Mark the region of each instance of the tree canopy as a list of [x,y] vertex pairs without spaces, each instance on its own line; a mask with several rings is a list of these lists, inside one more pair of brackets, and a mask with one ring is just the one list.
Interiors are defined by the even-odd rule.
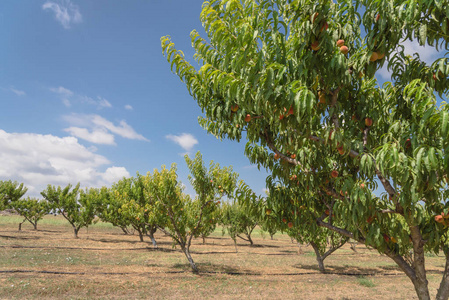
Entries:
[[[438,102],[437,95],[447,99],[449,67],[447,55],[449,36],[449,1],[423,0],[310,1],[306,0],[213,0],[204,3],[200,17],[207,36],[203,37],[195,30],[190,34],[199,69],[187,61],[168,36],[161,38],[163,52],[168,60],[204,113],[199,119],[200,125],[218,138],[247,141],[245,153],[251,162],[271,171],[267,184],[289,186],[303,205],[315,213],[314,223],[375,248],[392,258],[411,280],[420,299],[429,299],[426,275],[424,251],[443,252],[447,258],[444,274],[437,295],[437,299],[449,299],[449,245],[447,217],[449,210],[449,106],[445,101]],[[418,55],[408,56],[400,42],[410,40],[441,51],[442,56],[428,65]],[[387,62],[392,81],[381,85],[377,82],[375,74]],[[279,205],[288,200],[278,197]],[[327,218],[326,210],[336,217]],[[273,197],[276,190],[269,190]]]

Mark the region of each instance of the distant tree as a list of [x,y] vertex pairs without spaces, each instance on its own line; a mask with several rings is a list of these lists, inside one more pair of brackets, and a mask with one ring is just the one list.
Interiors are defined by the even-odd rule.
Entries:
[[258,223],[259,216],[246,205],[240,204],[236,201],[230,204],[228,203],[223,204],[222,211],[221,224],[223,227],[223,234],[228,233],[233,240],[237,250],[237,238],[239,238],[250,243],[252,247],[254,243],[251,236]]
[[131,234],[130,229],[130,222],[125,216],[121,214],[121,208],[123,204],[122,200],[114,194],[113,188],[109,189],[105,187],[102,187],[100,193],[100,198],[96,206],[97,216],[104,222],[110,223],[114,226],[118,227],[122,230],[124,234]]
[[46,190],[42,191],[41,194],[57,211],[60,214],[70,223],[74,231],[74,237],[78,239],[78,232],[83,227],[87,227],[93,223],[95,216],[95,209],[99,196],[100,192],[98,189],[92,188],[84,190],[80,190],[80,185],[79,183],[72,189],[72,184],[69,184],[64,188],[48,185]]
[[[111,208],[119,208],[114,214],[118,217],[120,223],[128,225],[138,232],[141,243],[144,241],[144,236],[147,232],[148,215],[147,200],[144,189],[144,177],[138,173],[136,177],[124,178],[120,180],[112,186],[111,194],[110,196],[117,205]],[[157,244],[153,236],[152,241],[155,247]]]
[[11,202],[10,207],[16,211],[20,216],[24,217],[24,219],[19,225],[19,232],[23,223],[27,221],[32,224],[35,230],[37,230],[37,225],[38,221],[42,219],[45,215],[49,213],[52,209],[51,205],[45,200],[40,200],[36,198],[31,198],[29,197],[25,199],[20,199],[16,201]]
[[0,181],[0,210],[5,210],[3,209],[9,208],[8,207],[10,203],[18,200],[26,193],[27,189],[24,185],[23,183],[17,183],[19,182],[8,180],[10,181]]
[[[194,159],[190,159],[186,154],[185,159],[190,172],[188,177],[197,195],[190,208],[193,220],[197,220],[202,210],[202,219],[195,235],[203,237],[203,243],[205,243],[205,238],[214,231],[219,220],[220,211],[219,206],[224,197],[232,198],[237,184],[238,174],[233,171],[232,167],[220,167],[220,165],[211,161],[208,169],[204,164],[201,153],[198,150]],[[209,203],[203,208],[204,203]]]

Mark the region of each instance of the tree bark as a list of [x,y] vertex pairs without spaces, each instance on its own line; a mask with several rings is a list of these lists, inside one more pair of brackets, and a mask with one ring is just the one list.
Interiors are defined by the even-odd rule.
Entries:
[[195,263],[192,258],[190,253],[189,248],[182,245],[181,246],[183,251],[185,255],[189,262],[193,272],[196,273],[200,272],[199,271]]
[[317,259],[319,269],[321,273],[325,273],[324,260],[324,259],[321,255],[319,248],[314,242],[310,242],[310,244],[313,248],[315,252],[316,256],[316,261]]
[[423,300],[426,299],[430,299],[430,296],[428,288],[428,282],[426,276],[425,262],[424,249],[424,242],[422,238],[419,226],[410,227],[414,253],[413,267],[415,271],[416,277],[415,281],[413,283],[415,287],[415,290],[419,298]]
[[78,236],[79,228],[74,227],[74,238],[77,239],[78,239]]
[[448,300],[449,298],[449,250],[447,254],[446,252],[446,262],[442,280],[440,284],[436,298],[438,300]]
[[250,246],[253,246],[254,244],[252,238],[251,240],[251,235],[247,235],[248,241],[250,242]]
[[150,228],[149,232],[148,233],[149,236],[152,242],[154,248],[158,248],[157,243],[154,237],[154,232],[155,234],[156,229]]
[[206,237],[202,236],[203,245],[205,245],[205,238]]
[[140,241],[143,242],[144,241],[143,236],[143,234],[141,230],[140,229],[138,230]]

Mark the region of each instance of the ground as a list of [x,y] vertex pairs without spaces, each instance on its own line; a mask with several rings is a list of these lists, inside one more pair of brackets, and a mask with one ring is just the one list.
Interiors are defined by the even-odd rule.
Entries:
[[[194,240],[191,250],[193,258],[201,271],[199,275],[192,274],[186,259],[179,248],[174,248],[170,239],[159,232],[155,235],[160,248],[154,249],[149,238],[140,243],[138,235],[124,235],[121,230],[103,222],[81,230],[78,239],[74,239],[72,229],[61,217],[48,215],[38,225],[38,231],[34,231],[30,224],[24,224],[21,232],[17,230],[21,217],[0,215],[0,299],[49,299],[60,298],[83,299],[89,298],[112,299],[211,299],[387,299],[417,299],[411,282],[389,258],[361,245],[356,246],[357,253],[351,250],[348,244],[325,260],[327,274],[319,273],[312,247],[299,246],[287,236],[277,233],[272,241],[268,234],[257,230],[254,234],[255,247],[250,247],[245,241],[239,241],[236,253],[233,241],[219,229],[203,245],[201,239]],[[430,293],[435,296],[445,262],[443,256],[426,256]]]

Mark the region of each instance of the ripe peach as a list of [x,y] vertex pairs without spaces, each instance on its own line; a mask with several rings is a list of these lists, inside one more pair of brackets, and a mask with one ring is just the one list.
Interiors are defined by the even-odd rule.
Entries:
[[284,116],[285,115],[281,114],[280,113],[279,120],[283,120]]
[[361,183],[360,186],[360,188],[364,189],[365,188],[365,184],[363,183]]
[[289,222],[288,225],[289,228],[292,228],[293,227],[293,223],[291,222]]
[[346,46],[341,46],[340,48],[340,52],[344,54],[345,55],[349,52],[349,48]]
[[266,211],[266,215],[270,215],[272,211],[270,210],[272,209],[267,209]]
[[378,22],[380,18],[380,14],[377,14],[375,21]]
[[373,122],[374,121],[370,118],[369,117],[365,118],[365,125],[368,127],[372,126]]
[[329,27],[327,22],[324,22],[323,26],[321,27],[320,32],[321,32],[328,29],[328,27]]
[[296,154],[292,154],[290,157],[293,159],[297,158],[296,157]]
[[370,58],[370,61],[373,62],[377,60],[378,58],[378,53],[377,52],[373,52]]
[[237,112],[237,111],[239,107],[237,104],[231,106],[231,111],[233,112]]
[[313,42],[311,45],[311,49],[315,51],[318,51],[320,49],[319,42],[317,41]]
[[277,153],[275,153],[274,158],[276,160],[278,160],[280,157],[281,156]]
[[339,39],[337,42],[337,46],[339,47],[344,46],[345,41],[343,39]]
[[289,109],[289,110],[287,115],[293,115],[294,113],[294,112],[292,105]]
[[282,220],[283,223],[286,223],[287,221],[286,217],[285,219],[284,217]]
[[443,223],[444,221],[443,216],[442,215],[439,215],[435,216],[435,221],[439,223]]
[[385,57],[385,53],[381,53],[383,54],[378,54],[377,60],[383,59]]
[[339,174],[338,171],[334,170],[331,172],[331,176],[334,178],[338,177]]
[[252,115],[248,114],[246,115],[244,120],[246,121],[244,122],[250,122],[251,120],[251,116]]

